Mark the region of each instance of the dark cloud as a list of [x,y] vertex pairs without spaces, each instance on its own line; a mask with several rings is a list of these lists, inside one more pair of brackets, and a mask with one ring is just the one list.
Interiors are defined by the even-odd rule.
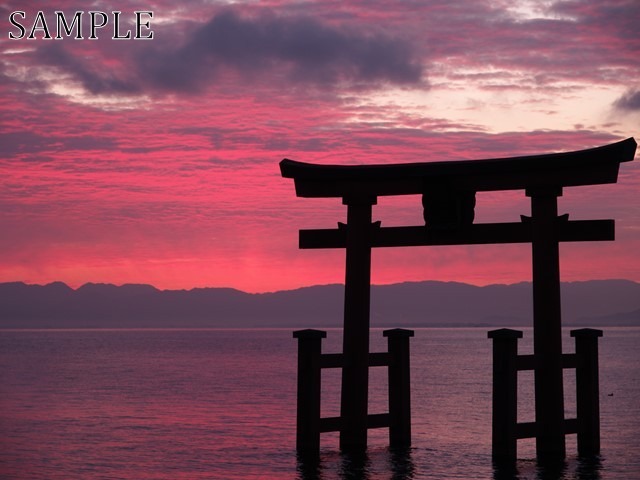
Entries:
[[[640,13],[640,3],[636,0],[612,0],[607,2],[587,1],[566,1],[550,2],[537,6],[541,11],[539,17],[523,17],[509,11],[507,7],[514,2],[441,2],[437,10],[431,1],[420,19],[429,50],[429,59],[436,62],[443,61],[457,75],[473,75],[490,67],[490,74],[493,78],[477,79],[479,86],[488,84],[511,87],[547,87],[557,82],[601,82],[609,84],[620,81],[621,75],[632,76],[637,72],[640,47],[637,23]],[[500,70],[513,73],[526,73],[520,78],[495,79]]]
[[[476,86],[541,88],[562,81],[594,81],[610,83],[637,71],[640,36],[636,35],[640,3],[635,0],[613,0],[606,2],[564,1],[548,2],[545,18],[520,18],[494,2],[482,1],[461,4],[444,0],[392,2],[392,7],[383,0],[373,0],[364,8],[346,8],[338,5],[332,10],[322,2],[266,8],[245,5],[221,10],[205,23],[194,23],[191,19],[156,26],[156,38],[150,42],[115,42],[105,38],[95,42],[53,42],[39,46],[38,64],[56,66],[73,76],[90,94],[199,93],[213,87],[223,94],[237,94],[240,86],[252,88],[256,95],[270,95],[274,92],[304,91],[306,96],[322,92],[332,98],[337,88],[353,91],[376,88],[388,84],[426,87],[426,68],[446,68],[449,76],[474,76]],[[505,72],[514,72],[507,78],[497,78]]]
[[422,81],[422,68],[409,42],[381,33],[370,33],[353,26],[332,26],[308,17],[279,16],[267,10],[247,17],[233,10],[227,10],[216,15],[205,24],[195,28],[177,45],[166,37],[125,49],[114,49],[116,42],[104,43],[90,55],[74,51],[77,45],[64,45],[60,42],[41,46],[35,55],[38,63],[57,67],[69,73],[91,94],[135,94],[156,90],[182,93],[199,92],[212,85],[221,83],[227,74],[232,73],[247,85],[270,83],[286,87],[305,86],[317,86],[325,89],[339,86],[369,88],[384,84],[416,84]]
[[628,91],[615,101],[614,106],[618,109],[628,111],[640,111],[640,89],[630,89]]
[[259,79],[262,75],[279,76],[287,83],[315,84],[327,87],[341,83],[374,85],[381,83],[407,84],[421,82],[422,68],[413,55],[413,50],[408,42],[381,34],[365,33],[351,27],[328,26],[310,18],[277,16],[266,12],[252,17],[243,17],[231,9],[215,16],[207,23],[195,31],[187,43],[179,49],[148,57],[144,65],[157,85],[170,90],[187,90],[210,83],[221,71],[231,70],[242,75],[244,79]]
[[80,82],[87,91],[92,94],[131,94],[140,93],[141,87],[135,78],[124,79],[119,77],[117,74],[102,66],[97,62],[72,54],[63,47],[61,43],[52,43],[40,48],[36,54],[38,62],[42,64],[59,67],[72,74],[76,80]]
[[606,2],[577,0],[561,0],[551,4],[549,8],[552,12],[571,19],[583,26],[589,26],[591,33],[601,32],[613,37],[623,40],[625,44],[637,47],[640,41],[638,34],[638,17],[640,13],[640,3],[635,0],[607,0]]

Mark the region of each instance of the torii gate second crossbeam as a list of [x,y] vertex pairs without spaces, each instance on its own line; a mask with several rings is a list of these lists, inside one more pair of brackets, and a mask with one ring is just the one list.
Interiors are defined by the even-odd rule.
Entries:
[[[384,247],[510,243],[532,243],[532,252],[535,395],[535,434],[538,457],[565,457],[565,440],[560,297],[559,242],[614,240],[614,220],[569,220],[568,215],[558,216],[557,197],[562,195],[563,187],[616,183],[620,163],[633,160],[636,147],[633,137],[620,142],[587,150],[513,158],[405,164],[344,166],[308,164],[285,159],[279,164],[283,177],[293,178],[298,197],[339,197],[347,207],[347,222],[336,229],[300,230],[299,248],[346,248],[346,260],[343,351],[341,358],[342,382],[340,417],[335,422],[340,432],[340,448],[352,452],[366,448],[367,430],[374,422],[368,414],[368,369],[370,365],[369,335],[371,248]],[[476,192],[522,189],[531,200],[531,216],[522,216],[520,222],[473,224]],[[390,195],[422,195],[425,226],[384,227],[378,222],[372,223],[372,208],[378,197]],[[299,412],[298,425],[304,424]]]

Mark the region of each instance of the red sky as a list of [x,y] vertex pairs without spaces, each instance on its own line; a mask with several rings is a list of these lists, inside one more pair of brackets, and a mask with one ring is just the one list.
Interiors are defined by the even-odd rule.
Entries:
[[[153,10],[153,40],[112,40],[110,26],[99,31],[99,40],[44,40],[41,28],[33,40],[8,38],[20,32],[8,20],[16,9],[26,13],[18,19],[29,32],[40,8],[55,36],[54,10],[72,13],[86,8],[83,2],[5,2],[0,10],[0,281],[65,282],[74,287],[87,282],[148,283],[163,289],[229,286],[255,293],[344,281],[344,251],[297,250],[298,228],[330,228],[347,215],[339,200],[296,199],[291,180],[280,178],[278,163],[284,157],[310,162],[344,164],[410,162],[498,157],[590,148],[640,134],[640,1],[608,1],[309,1],[221,2],[212,1],[92,2],[94,10],[120,10],[128,23],[136,10]],[[640,281],[640,162],[623,163],[617,185],[565,189],[559,208],[576,219],[616,218],[617,242],[561,245],[562,280],[622,278]],[[530,280],[530,245],[377,249],[372,260],[374,283],[433,279],[485,284]],[[478,195],[477,221],[516,221],[531,210],[523,192]],[[384,198],[374,210],[374,218],[386,225],[420,224],[422,213],[420,197]]]

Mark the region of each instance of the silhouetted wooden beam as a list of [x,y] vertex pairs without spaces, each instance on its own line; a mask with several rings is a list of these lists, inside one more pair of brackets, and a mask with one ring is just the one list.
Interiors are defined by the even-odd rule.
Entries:
[[[344,355],[341,353],[331,353],[327,354],[322,354],[320,358],[320,368],[340,368],[344,367],[345,361]],[[369,367],[388,366],[390,362],[390,357],[388,352],[380,352],[378,353],[369,353]]]
[[[517,424],[516,429],[516,434],[518,439],[533,438],[536,436],[536,422],[523,422]],[[579,426],[578,419],[574,418],[564,419],[564,426],[563,430],[564,434],[574,434],[579,432]]]
[[[366,418],[366,425],[367,429],[384,428],[390,426],[390,415],[387,413],[381,413],[379,414],[368,414]],[[339,431],[343,428],[343,419],[340,417],[326,417],[320,419],[320,425],[319,430],[321,433],[325,433]]]
[[[399,247],[418,246],[492,244],[515,243],[528,243],[532,241],[531,225],[521,222],[499,223],[475,224],[459,230],[454,229],[446,230],[430,229],[424,226],[384,227],[372,227],[371,242],[371,247]],[[564,242],[591,241],[610,241],[615,239],[615,220],[577,220],[559,222],[559,241]],[[346,227],[336,229],[312,229],[299,231],[299,247],[303,249],[346,248]]]
[[326,417],[320,419],[320,425],[319,429],[321,433],[324,433],[338,431],[341,429],[342,421],[341,417]]
[[320,197],[375,196],[421,194],[433,187],[469,191],[486,191],[527,189],[616,183],[620,163],[633,160],[637,144],[632,137],[619,142],[595,148],[577,151],[496,159],[428,162],[422,163],[371,165],[324,165],[312,164],[285,159],[280,162],[281,176],[294,179],[297,196],[302,197]]

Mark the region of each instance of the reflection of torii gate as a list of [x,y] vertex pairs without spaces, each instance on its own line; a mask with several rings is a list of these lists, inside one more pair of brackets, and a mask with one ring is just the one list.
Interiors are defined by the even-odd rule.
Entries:
[[[568,220],[568,215],[558,216],[557,197],[562,195],[563,187],[616,183],[620,163],[633,160],[636,143],[631,138],[614,144],[581,151],[502,159],[386,165],[341,166],[308,164],[285,159],[280,164],[282,176],[294,179],[297,197],[340,197],[347,208],[347,222],[336,229],[300,230],[300,248],[346,248],[346,265],[343,354],[320,354],[320,342],[325,333],[313,330],[294,332],[300,343],[298,382],[298,423],[297,446],[299,451],[318,450],[320,431],[340,430],[340,448],[349,451],[366,449],[367,428],[390,426],[391,444],[408,446],[410,439],[408,364],[408,337],[414,333],[406,330],[386,331],[390,347],[389,354],[370,354],[369,349],[369,326],[371,247],[384,247],[509,243],[532,243],[534,355],[516,359],[515,338],[511,344],[507,339],[521,336],[521,332],[507,331],[489,332],[494,340],[494,455],[515,456],[515,439],[535,436],[538,457],[565,457],[565,433],[579,433],[582,427],[565,425],[562,368],[576,365],[562,354],[559,261],[559,242],[614,240],[614,220]],[[521,222],[473,224],[476,192],[521,189],[531,198],[531,217],[521,216]],[[379,222],[372,223],[372,209],[379,195],[421,195],[426,226],[382,227]],[[535,424],[515,424],[515,385],[495,378],[507,369],[512,373],[525,369],[535,369]],[[341,413],[338,418],[320,419],[320,368],[342,367]],[[390,415],[368,415],[368,368],[375,365],[389,365]],[[587,423],[596,421],[593,451],[599,447],[598,404]],[[501,341],[515,347],[501,359],[496,346]],[[597,367],[594,389],[597,397]],[[576,340],[585,332],[575,331]],[[503,415],[501,409],[512,409]]]

